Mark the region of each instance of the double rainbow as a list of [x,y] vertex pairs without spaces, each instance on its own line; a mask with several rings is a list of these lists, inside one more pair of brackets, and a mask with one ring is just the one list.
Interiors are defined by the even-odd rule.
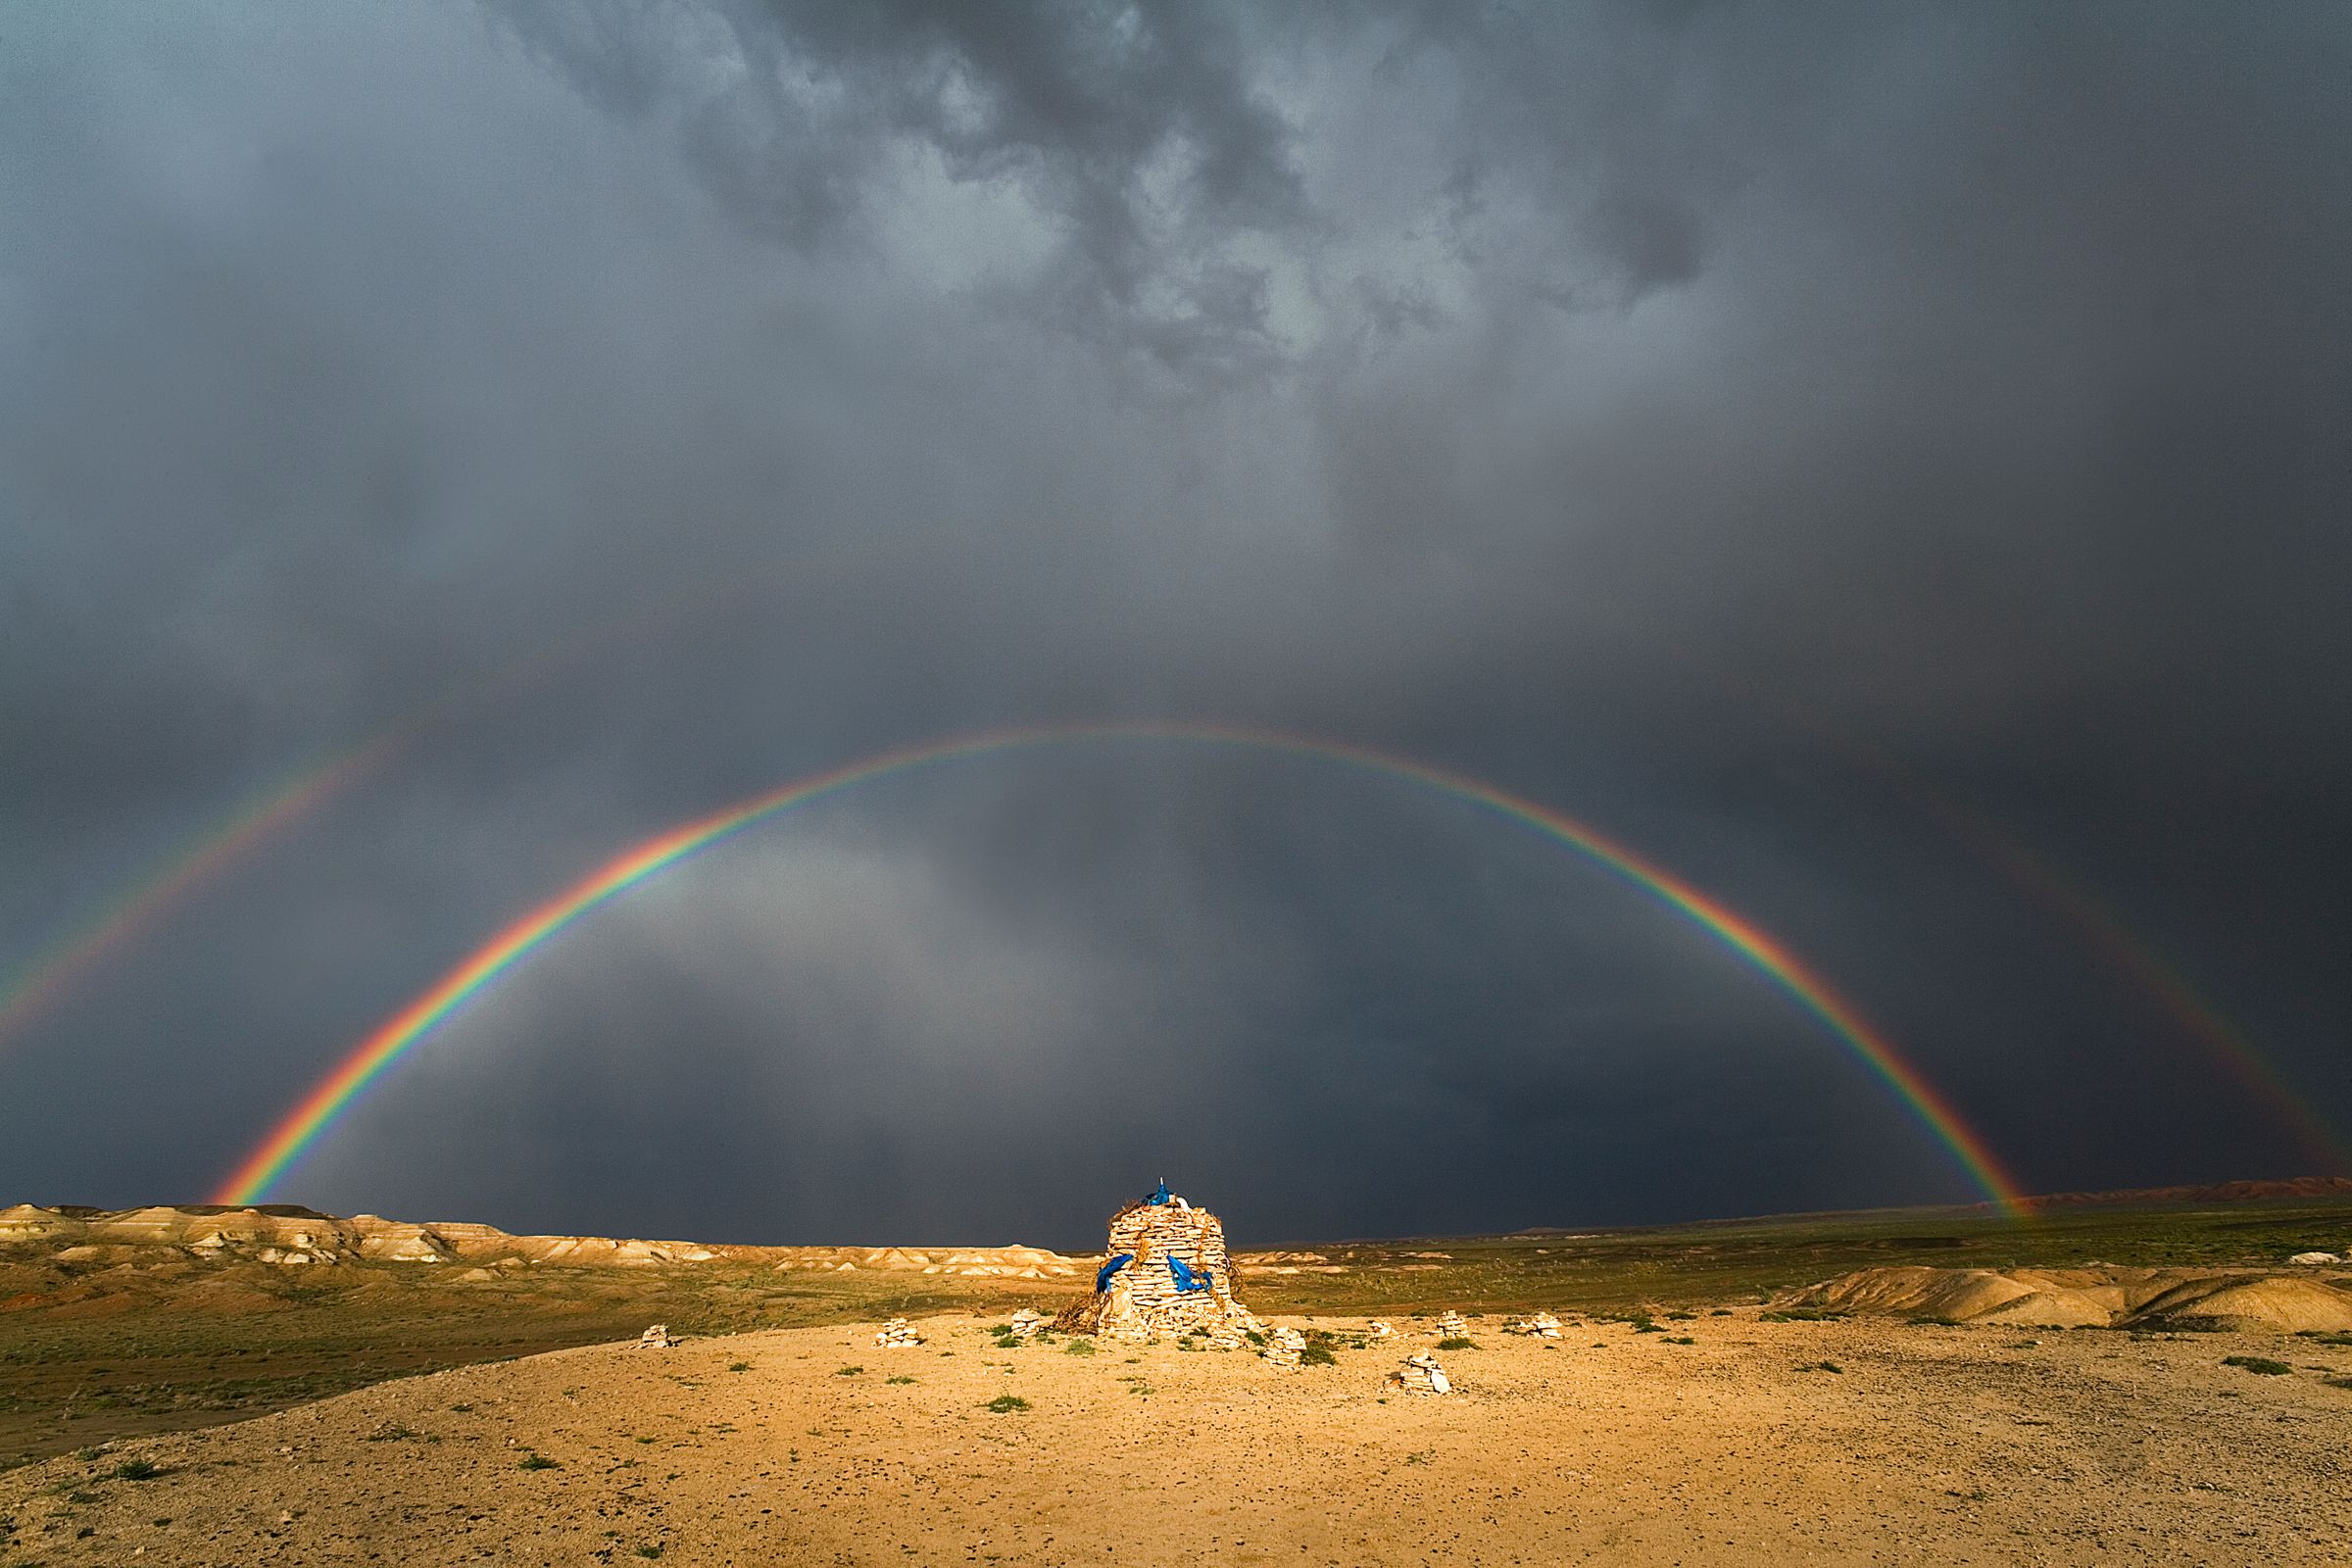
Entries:
[[1220,725],[1157,723],[1031,727],[1002,730],[904,747],[806,777],[647,840],[523,915],[368,1036],[286,1115],[222,1183],[214,1200],[227,1205],[260,1202],[400,1057],[516,962],[596,907],[648,878],[786,810],[893,774],[1051,744],[1143,740],[1229,747],[1315,760],[1431,788],[1575,850],[1676,910],[1735,952],[1814,1015],[1897,1097],[1999,1210],[2021,1217],[2029,1208],[2020,1187],[1958,1112],[1857,1009],[1788,949],[1745,918],[1642,857],[1573,818],[1467,776],[1406,758],[1346,743]]

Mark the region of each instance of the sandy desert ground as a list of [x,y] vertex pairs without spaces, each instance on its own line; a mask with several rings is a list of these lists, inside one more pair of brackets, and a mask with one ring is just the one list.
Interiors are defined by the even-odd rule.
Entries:
[[[2338,1563],[2352,1559],[2352,1347],[2282,1335],[2165,1335],[1913,1325],[1887,1319],[1772,1322],[1750,1307],[1638,1331],[1622,1321],[1577,1324],[1558,1345],[1502,1336],[1494,1317],[1472,1324],[1476,1348],[1444,1354],[1460,1389],[1444,1398],[1384,1390],[1382,1375],[1435,1329],[1400,1320],[1398,1340],[1337,1351],[1338,1365],[1281,1372],[1249,1353],[1049,1343],[1003,1349],[972,1314],[927,1318],[921,1348],[878,1349],[868,1326],[805,1328],[695,1340],[666,1350],[601,1345],[407,1379],[228,1427],[125,1442],[0,1474],[1,1562],[14,1563]],[[2278,1358],[2294,1370],[2269,1376],[2223,1364],[2232,1353]]]

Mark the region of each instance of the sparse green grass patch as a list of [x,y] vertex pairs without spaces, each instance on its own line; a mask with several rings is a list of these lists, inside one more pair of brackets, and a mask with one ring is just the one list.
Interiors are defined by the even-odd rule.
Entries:
[[2286,1363],[2266,1357],[2250,1355],[2231,1355],[2224,1358],[2223,1365],[2240,1368],[2256,1375],[2269,1376],[2280,1376],[2289,1375],[2293,1369]]
[[1008,1413],[1027,1410],[1031,1406],[1026,1399],[1012,1394],[1003,1394],[989,1400],[984,1407],[995,1413]]
[[534,1471],[547,1470],[561,1467],[561,1462],[535,1451],[529,1451],[517,1463],[517,1468],[526,1471]]
[[1091,1340],[1080,1338],[1074,1338],[1064,1345],[1063,1349],[1064,1354],[1079,1356],[1090,1356],[1097,1353],[1097,1348]]
[[1443,1339],[1438,1342],[1437,1348],[1443,1350],[1459,1350],[1475,1348],[1475,1342],[1469,1338],[1456,1336]]

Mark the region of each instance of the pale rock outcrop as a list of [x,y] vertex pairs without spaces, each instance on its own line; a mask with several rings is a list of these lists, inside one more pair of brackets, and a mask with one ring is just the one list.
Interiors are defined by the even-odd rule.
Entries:
[[2099,1265],[2071,1269],[1941,1269],[1927,1267],[1866,1268],[1792,1294],[1775,1304],[1848,1312],[1888,1313],[1936,1320],[2060,1327],[2170,1327],[2328,1332],[2352,1329],[2352,1292],[2307,1275],[2290,1277],[2246,1270],[2202,1270]]
[[1095,1262],[1025,1246],[971,1249],[760,1247],[579,1236],[519,1236],[471,1222],[408,1223],[367,1214],[343,1219],[289,1205],[105,1210],[19,1204],[0,1210],[0,1248],[101,1249],[82,1257],[143,1261],[160,1249],[173,1249],[198,1261],[245,1260],[288,1264],[374,1263],[527,1263],[554,1266],[654,1268],[728,1263],[834,1271],[865,1269],[1022,1279],[1076,1278],[1091,1272]]

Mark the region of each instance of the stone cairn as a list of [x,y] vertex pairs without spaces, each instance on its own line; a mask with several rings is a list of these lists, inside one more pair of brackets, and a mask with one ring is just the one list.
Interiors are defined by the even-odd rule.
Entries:
[[1056,1330],[1141,1343],[1189,1331],[1205,1335],[1215,1345],[1220,1327],[1238,1335],[1257,1328],[1257,1321],[1236,1298],[1221,1224],[1214,1215],[1170,1193],[1163,1181],[1153,1196],[1123,1208],[1109,1220],[1105,1262],[1098,1274],[1094,1295],[1060,1311],[1053,1324]]
[[1394,1331],[1389,1323],[1379,1320],[1372,1320],[1367,1323],[1365,1334],[1367,1339],[1374,1341],[1382,1341],[1393,1337]]
[[1441,1317],[1437,1331],[1440,1338],[1466,1337],[1469,1331],[1468,1324],[1457,1310],[1449,1309]]
[[1562,1324],[1558,1318],[1548,1312],[1540,1312],[1512,1320],[1505,1325],[1505,1333],[1554,1340],[1561,1338]]
[[1032,1309],[1024,1308],[1013,1313],[1004,1331],[1012,1337],[1024,1341],[1032,1340],[1047,1326],[1048,1320]]
[[921,1346],[924,1342],[921,1336],[905,1317],[895,1317],[883,1325],[874,1337],[875,1346],[889,1348],[908,1348]]
[[1390,1373],[1387,1380],[1387,1387],[1406,1392],[1443,1395],[1450,1393],[1452,1386],[1436,1357],[1424,1352],[1409,1356],[1400,1368]]
[[1262,1358],[1275,1367],[1296,1370],[1301,1366],[1301,1353],[1305,1345],[1304,1335],[1287,1326],[1277,1326],[1266,1333],[1266,1345],[1261,1352]]
[[670,1334],[665,1324],[654,1324],[644,1330],[636,1347],[643,1348],[664,1348],[673,1347],[677,1342]]

